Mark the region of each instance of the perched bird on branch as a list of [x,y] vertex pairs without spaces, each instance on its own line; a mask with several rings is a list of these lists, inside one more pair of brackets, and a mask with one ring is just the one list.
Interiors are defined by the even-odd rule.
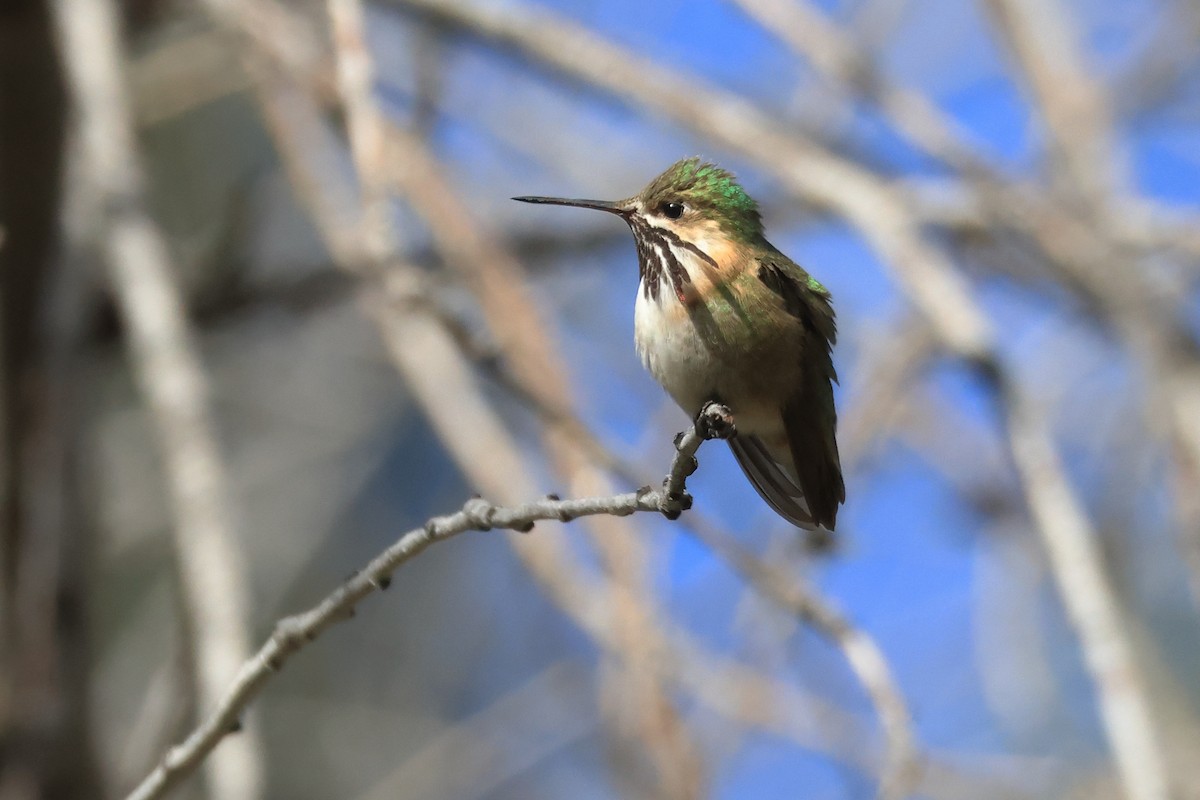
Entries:
[[758,208],[732,174],[697,157],[678,161],[628,200],[604,201],[533,196],[514,197],[519,201],[596,209],[621,216],[633,231],[639,262],[640,283],[635,306],[635,337],[639,354],[648,369],[684,411],[696,416],[709,401],[728,406],[737,432],[727,440],[742,469],[767,503],[786,520],[802,528],[833,530],[845,493],[835,435],[836,419],[832,382],[837,381],[830,351],[836,339],[835,316],[827,288],[766,240]]

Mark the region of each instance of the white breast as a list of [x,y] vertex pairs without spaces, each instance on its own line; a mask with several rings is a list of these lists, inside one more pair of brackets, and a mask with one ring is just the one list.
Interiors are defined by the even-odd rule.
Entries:
[[635,308],[635,340],[638,353],[647,369],[682,408],[690,414],[696,413],[716,387],[715,363],[669,283],[664,280],[658,290],[658,300],[648,299],[643,286],[639,286]]
[[743,339],[744,349],[734,353],[726,349],[714,349],[717,343],[705,340],[685,306],[681,303],[667,280],[663,279],[656,301],[647,297],[643,287],[639,286],[635,307],[635,340],[638,352],[645,366],[682,409],[690,415],[696,414],[705,402],[717,397],[734,411],[739,432],[759,436],[770,442],[784,434],[779,408],[799,384],[799,328],[769,334],[759,331],[759,335]]

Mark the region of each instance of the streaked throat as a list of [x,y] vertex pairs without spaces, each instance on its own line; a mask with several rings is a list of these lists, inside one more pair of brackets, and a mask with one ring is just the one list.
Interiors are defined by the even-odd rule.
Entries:
[[696,296],[696,277],[693,272],[711,271],[710,281],[720,269],[715,259],[695,244],[684,239],[672,230],[654,225],[639,217],[634,216],[629,219],[636,243],[642,292],[647,299],[660,303],[662,290],[667,287],[680,303],[689,305]]

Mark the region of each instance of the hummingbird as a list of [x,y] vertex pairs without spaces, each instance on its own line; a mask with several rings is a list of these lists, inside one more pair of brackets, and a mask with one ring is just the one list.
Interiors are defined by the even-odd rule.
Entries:
[[836,414],[832,385],[837,379],[832,359],[837,324],[828,289],[765,239],[759,208],[732,173],[694,156],[676,162],[634,196],[616,202],[526,195],[513,200],[594,209],[623,217],[634,235],[640,278],[635,307],[635,341],[638,354],[649,372],[684,411],[696,417],[710,401],[725,405],[732,413],[735,433],[727,442],[746,476],[766,503],[787,521],[800,528],[833,530],[845,492],[835,434]]

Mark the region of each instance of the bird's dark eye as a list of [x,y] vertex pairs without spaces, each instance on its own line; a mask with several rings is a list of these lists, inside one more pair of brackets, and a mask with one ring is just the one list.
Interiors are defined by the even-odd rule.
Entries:
[[685,209],[682,204],[674,202],[665,202],[659,207],[663,215],[671,219],[677,219],[681,217]]

